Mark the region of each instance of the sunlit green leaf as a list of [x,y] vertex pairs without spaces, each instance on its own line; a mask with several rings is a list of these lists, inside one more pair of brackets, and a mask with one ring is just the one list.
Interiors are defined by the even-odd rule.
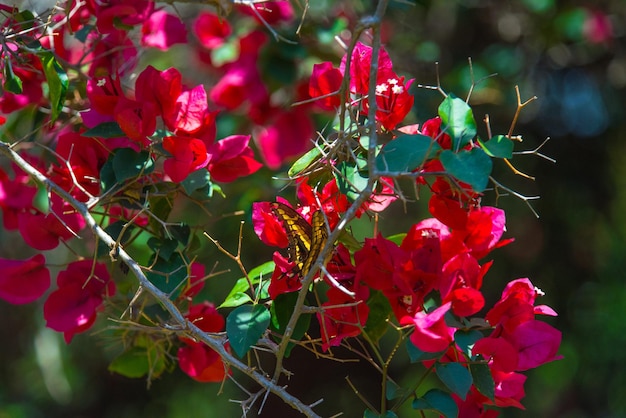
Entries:
[[493,137],[486,142],[483,142],[479,139],[478,143],[482,148],[485,152],[485,153],[491,157],[502,158],[512,158],[513,154],[514,144],[512,140],[507,137],[503,135],[498,135]]
[[447,150],[441,151],[440,160],[447,172],[459,180],[469,184],[475,192],[482,192],[486,188],[492,169],[492,160],[481,148],[474,148],[469,151],[465,150],[458,153]]
[[63,107],[67,90],[69,85],[69,79],[65,71],[57,61],[53,53],[49,52],[39,54],[48,85],[51,110],[51,120],[54,121],[59,115]]
[[438,112],[442,122],[441,129],[452,138],[453,144],[453,151],[458,151],[470,142],[476,135],[476,123],[470,106],[463,100],[450,93],[439,106]]
[[402,172],[410,172],[418,168],[428,160],[434,157],[441,148],[433,139],[427,136],[418,134],[416,135],[401,135],[396,138],[385,145],[376,157],[376,168],[381,171]]

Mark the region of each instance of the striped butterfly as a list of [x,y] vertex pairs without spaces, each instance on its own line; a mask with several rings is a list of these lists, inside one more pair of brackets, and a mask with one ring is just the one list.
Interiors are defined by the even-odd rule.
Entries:
[[277,218],[281,221],[286,232],[289,244],[289,261],[296,263],[293,274],[305,277],[315,262],[327,242],[328,236],[323,212],[320,209],[313,213],[311,225],[294,209],[284,204],[277,202],[271,203],[271,209]]

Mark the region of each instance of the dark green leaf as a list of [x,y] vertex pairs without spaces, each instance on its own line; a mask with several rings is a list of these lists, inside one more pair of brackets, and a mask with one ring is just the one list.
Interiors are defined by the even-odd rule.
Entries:
[[493,137],[484,143],[479,139],[478,143],[489,157],[501,158],[512,158],[513,153],[514,145],[513,141],[507,137],[503,135],[498,135]]
[[403,395],[404,391],[404,389],[389,379],[386,383],[386,399],[388,400],[392,400],[398,398]]
[[74,33],[74,37],[79,41],[84,44],[89,34],[95,27],[94,25],[84,24],[79,30]]
[[383,292],[372,291],[367,303],[370,309],[364,332],[367,334],[372,341],[377,342],[386,332],[388,328],[387,320],[392,312],[391,306],[387,298],[381,293]]
[[438,363],[435,367],[436,373],[439,378],[449,389],[463,400],[465,400],[473,381],[469,371],[462,365],[455,362],[449,363]]
[[438,113],[442,120],[442,130],[452,138],[453,142],[453,151],[458,151],[470,142],[476,135],[476,125],[471,108],[466,102],[450,93],[439,106]]
[[117,122],[113,121],[108,122],[104,122],[92,128],[81,134],[82,136],[89,137],[112,138],[117,138],[127,136],[120,127]]
[[437,411],[447,418],[456,418],[458,415],[458,408],[453,398],[447,393],[439,389],[431,389],[423,396],[413,401],[412,405],[413,409],[419,410],[430,409]]
[[[281,335],[284,334],[286,328],[293,312],[298,295],[296,291],[279,295],[273,300],[271,307],[271,326],[274,331]],[[309,328],[311,319],[311,315],[307,314],[301,314],[298,319],[291,338],[293,340],[298,341],[302,338]],[[295,344],[290,342],[287,348],[286,354],[287,358]]]
[[[105,232],[120,244],[124,245],[126,241],[130,238],[131,234],[134,230],[133,226],[128,227],[124,230],[125,221],[117,221],[104,228]],[[98,241],[97,255],[98,259],[100,257],[107,256],[112,249],[102,241]],[[123,230],[125,231],[123,236],[120,236]]]
[[231,347],[239,357],[243,357],[252,345],[256,343],[266,330],[270,320],[270,312],[262,305],[244,305],[237,308],[229,314],[226,320],[226,332],[228,336]]
[[469,184],[475,192],[482,192],[486,188],[492,168],[492,162],[490,157],[480,148],[474,148],[469,151],[465,150],[457,153],[447,150],[443,151],[440,156],[440,160],[447,172],[459,180]]
[[147,151],[136,152],[132,149],[128,148],[121,148],[116,151],[112,161],[113,167],[117,182],[120,183],[128,179],[134,178],[142,174],[148,174],[152,172],[154,168],[154,162]]
[[427,136],[426,135],[403,135],[399,136],[385,145],[376,158],[376,168],[381,171],[402,172],[410,172],[416,169],[422,165],[428,160],[434,157],[441,148],[433,139]]
[[471,363],[470,366],[470,371],[473,378],[474,384],[478,391],[485,396],[491,400],[495,402],[495,384],[489,368],[487,364],[483,363]]
[[416,347],[408,338],[406,341],[406,346],[409,356],[411,363],[421,362],[425,360],[429,360],[439,358],[441,355],[441,353],[433,353],[425,352]]
[[5,90],[15,94],[22,94],[23,90],[22,80],[13,72],[11,61],[6,58],[4,68],[4,80],[3,87]]
[[67,90],[69,85],[69,79],[65,71],[57,61],[54,55],[50,52],[46,52],[40,54],[44,72],[49,89],[49,97],[51,109],[51,120],[53,121],[57,119],[63,107]]
[[455,342],[462,352],[471,357],[471,349],[476,341],[477,341],[485,336],[479,331],[477,330],[457,330],[454,335]]
[[186,246],[189,240],[191,233],[190,226],[184,223],[179,224],[173,225],[169,227],[169,231],[172,237],[179,242],[185,246]]
[[200,169],[191,173],[180,183],[183,187],[187,195],[191,195],[195,191],[204,187],[209,184],[210,178],[209,172],[205,169]]
[[159,239],[155,237],[151,237],[147,242],[148,247],[163,260],[168,260],[177,248],[178,246],[178,241],[173,239]]
[[151,270],[146,273],[147,278],[158,288],[165,293],[169,295],[172,300],[176,299],[182,289],[182,285],[186,280],[188,275],[187,268],[187,264],[179,253],[174,253],[169,259],[165,260],[159,257],[156,262],[152,259],[150,265],[152,266]]
[[396,414],[392,411],[388,411],[387,410],[385,414],[379,414],[368,409],[368,410],[364,411],[364,418],[397,418],[397,414]]

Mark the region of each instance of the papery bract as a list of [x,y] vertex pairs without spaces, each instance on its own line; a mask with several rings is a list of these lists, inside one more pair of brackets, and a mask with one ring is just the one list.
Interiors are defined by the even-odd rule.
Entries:
[[150,15],[149,19],[145,20],[142,27],[142,37],[141,41],[142,45],[153,47],[163,50],[167,50],[171,46],[175,44],[183,44],[187,42],[187,32],[185,26],[178,17],[161,10],[155,12]]
[[65,342],[69,343],[75,334],[82,332],[91,327],[95,320],[99,309],[105,296],[113,296],[115,292],[115,283],[111,280],[105,265],[100,263],[95,263],[91,260],[82,260],[68,264],[66,270],[60,272],[57,277],[58,289],[49,295],[44,305],[44,317],[46,321],[46,326],[57,331],[64,333]]
[[410,340],[416,347],[425,352],[439,352],[445,350],[453,342],[454,329],[447,326],[444,319],[444,315],[450,310],[451,304],[449,301],[428,314],[422,311],[416,313],[413,318],[405,318],[402,323],[411,323],[415,325],[415,329],[410,336]]
[[[227,373],[227,369],[218,353],[213,350],[201,342],[185,337],[180,338],[184,345],[178,349],[178,359],[180,368],[193,379],[200,382],[218,382],[223,380]],[[213,304],[206,301],[200,304],[196,304],[191,306],[187,315],[185,315],[188,320],[204,332],[213,333],[223,331],[225,324],[225,319],[218,313]]]
[[193,24],[193,30],[201,45],[210,50],[219,47],[231,33],[231,29],[230,25],[226,19],[221,19],[216,15],[206,11],[201,11]]
[[322,304],[323,310],[317,314],[322,340],[322,348],[325,352],[332,346],[339,346],[344,339],[350,337],[354,337],[360,334],[367,321],[369,312],[369,308],[365,302],[369,294],[367,288],[363,287],[356,298],[352,298],[341,290],[334,288],[330,288],[326,293],[328,300]]
[[272,169],[276,169],[290,157],[298,155],[302,153],[311,147],[311,139],[314,134],[314,128],[312,123],[308,114],[297,108],[291,111],[282,113],[272,124],[261,129],[259,133],[255,136],[255,140],[263,158],[267,166]]
[[170,177],[173,182],[181,182],[191,173],[204,167],[208,164],[209,160],[204,142],[198,139],[180,136],[168,136],[163,139],[163,148],[173,156],[164,162],[164,171]]
[[343,76],[340,70],[334,67],[331,62],[322,62],[324,63],[314,64],[309,83],[309,95],[313,98],[324,96],[328,96],[315,101],[316,104],[325,110],[334,110],[340,105],[341,101],[338,92],[341,86]]
[[38,254],[26,260],[12,260],[0,258],[0,270],[2,273],[0,276],[0,298],[12,304],[26,304],[34,301],[43,295],[50,285],[50,273],[48,269],[45,265],[45,258],[42,254]]
[[240,177],[247,176],[259,170],[263,165],[255,160],[253,151],[248,144],[251,136],[239,135],[232,135],[216,142],[209,147],[208,152],[208,169],[213,180],[220,182],[230,182],[235,180]]

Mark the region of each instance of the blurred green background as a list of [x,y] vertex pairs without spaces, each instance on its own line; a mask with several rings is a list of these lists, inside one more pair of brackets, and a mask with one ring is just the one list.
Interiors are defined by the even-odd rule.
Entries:
[[[514,165],[537,178],[534,182],[512,175],[504,165],[496,167],[495,178],[524,195],[542,197],[531,204],[540,215],[538,220],[522,201],[511,196],[500,197],[496,204],[507,212],[508,237],[515,237],[516,242],[492,254],[496,262],[484,281],[492,304],[508,281],[520,277],[528,277],[547,294],[540,302],[552,306],[560,315],[546,320],[564,333],[560,352],[566,358],[527,373],[525,411],[504,410],[502,417],[626,417],[626,241],[626,41],[626,1],[484,0],[460,1],[436,1],[392,2],[383,33],[395,70],[423,85],[437,85],[437,67],[443,89],[464,97],[473,83],[467,59],[471,56],[474,81],[495,73],[475,86],[471,99],[477,121],[489,114],[493,133],[507,132],[516,104],[514,85],[519,85],[523,101],[535,94],[539,98],[523,110],[515,132],[524,136],[517,150],[532,150],[551,137],[541,152],[557,160],[556,165],[532,155],[515,157]],[[178,370],[153,382],[148,391],[144,380],[131,380],[108,373],[107,365],[119,347],[105,335],[79,334],[70,346],[63,344],[61,336],[43,327],[41,303],[17,307],[0,302],[0,417],[233,417],[242,415],[239,405],[228,400],[246,399],[244,394],[228,380],[218,397],[219,385],[198,385]],[[309,402],[325,397],[319,413],[326,416],[343,410],[345,417],[361,417],[364,407],[342,378],[349,375],[366,396],[377,399],[378,375],[365,364],[321,362],[303,351],[293,353],[286,366],[296,374],[288,384],[291,392]],[[267,170],[264,175],[224,186],[228,199],[211,202],[213,213],[248,209],[253,200],[272,199],[279,185]],[[219,261],[219,268],[234,271],[212,280],[206,293],[218,304],[227,290],[228,279],[240,277],[234,266],[207,243],[204,252],[208,267]],[[420,123],[434,116],[441,96],[430,89],[413,88],[417,100],[411,120]],[[342,12],[340,2],[322,1],[311,4],[310,20],[329,32]],[[386,216],[384,233],[395,233],[426,215],[420,202],[407,217],[399,204]],[[249,267],[270,259],[272,251],[261,248],[248,222],[244,233],[246,261]],[[210,233],[234,251],[239,217],[216,220]],[[15,235],[0,230],[3,257],[30,254]],[[298,415],[270,396],[260,416],[289,417]],[[391,374],[404,383],[412,378],[401,355]],[[358,12],[371,10],[369,2],[345,2]],[[482,204],[495,205],[494,193],[487,193]],[[399,416],[411,416],[406,408]],[[398,217],[397,225],[388,221]]]

